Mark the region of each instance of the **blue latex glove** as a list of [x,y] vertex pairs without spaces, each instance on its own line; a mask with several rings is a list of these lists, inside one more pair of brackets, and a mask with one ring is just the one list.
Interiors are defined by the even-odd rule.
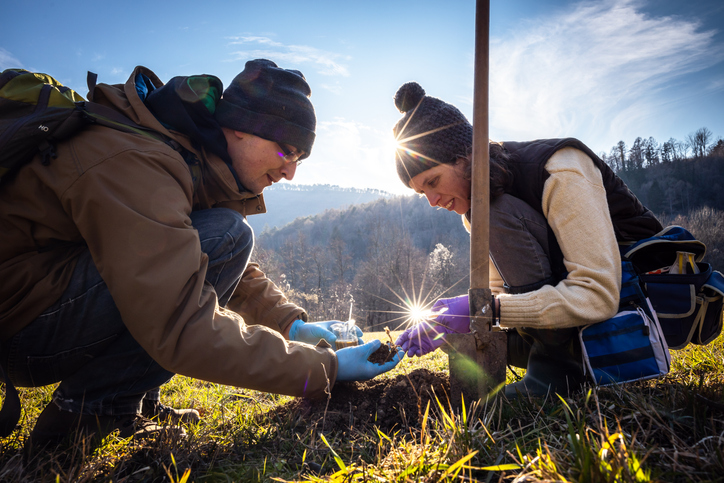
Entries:
[[337,351],[338,367],[337,381],[362,381],[374,378],[378,375],[393,369],[404,357],[404,351],[399,350],[392,360],[382,365],[367,361],[370,355],[380,348],[382,342],[379,340],[374,340],[361,346],[343,348]]
[[[322,339],[324,339],[333,346],[334,346],[338,336],[332,331],[331,326],[341,322],[335,320],[306,323],[301,320],[295,320],[292,325],[289,332],[289,340],[299,342],[303,342],[315,345]],[[363,333],[360,328],[355,326],[359,344],[363,343],[362,337]]]
[[432,310],[438,312],[445,311],[431,320],[425,320],[406,330],[397,338],[396,345],[401,346],[403,350],[407,352],[408,356],[422,356],[440,347],[445,342],[445,335],[455,333],[470,333],[469,303],[467,294],[459,297],[440,299],[433,305]]

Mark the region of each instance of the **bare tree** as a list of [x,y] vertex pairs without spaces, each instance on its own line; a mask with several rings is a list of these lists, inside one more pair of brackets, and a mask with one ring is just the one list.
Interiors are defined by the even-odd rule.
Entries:
[[709,152],[709,156],[713,157],[724,158],[724,139],[719,138],[715,144],[713,142]]
[[644,156],[646,160],[647,166],[653,166],[659,163],[659,145],[653,137],[649,137],[648,139],[643,142],[643,150]]
[[635,169],[639,169],[643,167],[644,155],[644,150],[643,141],[641,137],[637,137],[629,151],[629,164],[630,168]]
[[688,150],[688,142],[680,141],[672,137],[661,146],[661,160],[665,162],[681,161],[686,158]]
[[676,144],[676,140],[670,137],[669,141],[664,142],[661,148],[660,155],[661,153],[661,161],[667,163],[673,161],[675,154],[674,142]]
[[661,162],[666,163],[670,163],[674,161],[680,161],[683,159],[682,146],[681,148],[682,143],[673,138],[668,138],[670,139],[661,145]]
[[299,232],[295,245],[296,251],[293,262],[295,266],[297,275],[295,289],[300,290],[306,293],[309,291],[309,287],[312,277],[312,264],[308,263],[309,257],[309,252],[305,232]]
[[332,257],[334,268],[335,276],[340,283],[344,283],[346,274],[351,268],[349,264],[352,258],[349,254],[344,240],[339,235],[332,238],[329,244],[329,249]]
[[435,294],[442,293],[449,289],[453,282],[453,274],[455,266],[454,255],[450,249],[441,243],[438,243],[428,257],[428,268],[430,276],[434,282],[436,289]]
[[619,141],[616,145],[612,147],[610,152],[608,156],[602,158],[611,168],[615,172],[625,171],[625,158],[626,146],[623,141]]
[[600,152],[599,156],[603,162],[607,165],[615,172],[617,171],[616,160],[614,157],[609,155],[604,152]]
[[690,146],[688,142],[684,141],[677,141],[675,147],[675,153],[676,151],[675,160],[680,161],[688,157],[688,153]]
[[625,171],[627,169],[626,156],[626,145],[622,139],[617,144],[615,148],[618,154],[618,160],[620,164],[621,171]]
[[702,158],[706,156],[713,133],[707,127],[702,127],[687,136],[687,140],[693,152],[693,155],[697,158]]
[[293,286],[296,286],[298,275],[298,261],[296,257],[297,246],[292,238],[288,238],[283,241],[281,252],[285,255],[281,257],[280,256],[281,274],[286,282]]
[[312,246],[309,250],[309,255],[307,261],[310,266],[310,274],[316,275],[317,285],[314,289],[318,293],[322,293],[326,281],[325,273],[328,262],[326,255],[325,257],[326,252],[319,246]]

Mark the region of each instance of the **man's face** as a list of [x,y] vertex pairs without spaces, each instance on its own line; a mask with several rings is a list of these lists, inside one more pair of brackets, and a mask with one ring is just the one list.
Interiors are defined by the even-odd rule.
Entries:
[[[297,162],[289,162],[284,158],[284,154],[277,143],[249,134],[222,127],[227,141],[227,149],[232,161],[232,166],[244,187],[255,194],[261,194],[264,188],[283,179],[292,180],[296,171]],[[284,146],[289,151],[296,151],[292,146]]]

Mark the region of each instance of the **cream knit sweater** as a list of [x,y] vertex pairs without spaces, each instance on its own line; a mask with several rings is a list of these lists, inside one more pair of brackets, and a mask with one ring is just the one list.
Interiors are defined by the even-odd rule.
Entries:
[[621,281],[621,260],[608,208],[601,172],[587,155],[578,149],[566,147],[553,154],[546,164],[546,170],[551,174],[544,186],[542,205],[543,213],[552,229],[561,248],[568,277],[555,286],[548,285],[530,293],[510,295],[504,292],[502,279],[491,260],[490,267],[490,289],[499,298],[501,305],[501,327],[524,327],[548,329],[579,326],[602,321],[611,317],[617,312]]

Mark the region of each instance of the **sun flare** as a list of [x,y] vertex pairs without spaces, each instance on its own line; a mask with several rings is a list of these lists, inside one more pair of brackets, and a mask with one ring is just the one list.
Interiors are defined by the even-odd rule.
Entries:
[[421,305],[413,304],[408,307],[408,318],[411,325],[417,324],[425,320],[430,317],[430,311],[426,308]]

